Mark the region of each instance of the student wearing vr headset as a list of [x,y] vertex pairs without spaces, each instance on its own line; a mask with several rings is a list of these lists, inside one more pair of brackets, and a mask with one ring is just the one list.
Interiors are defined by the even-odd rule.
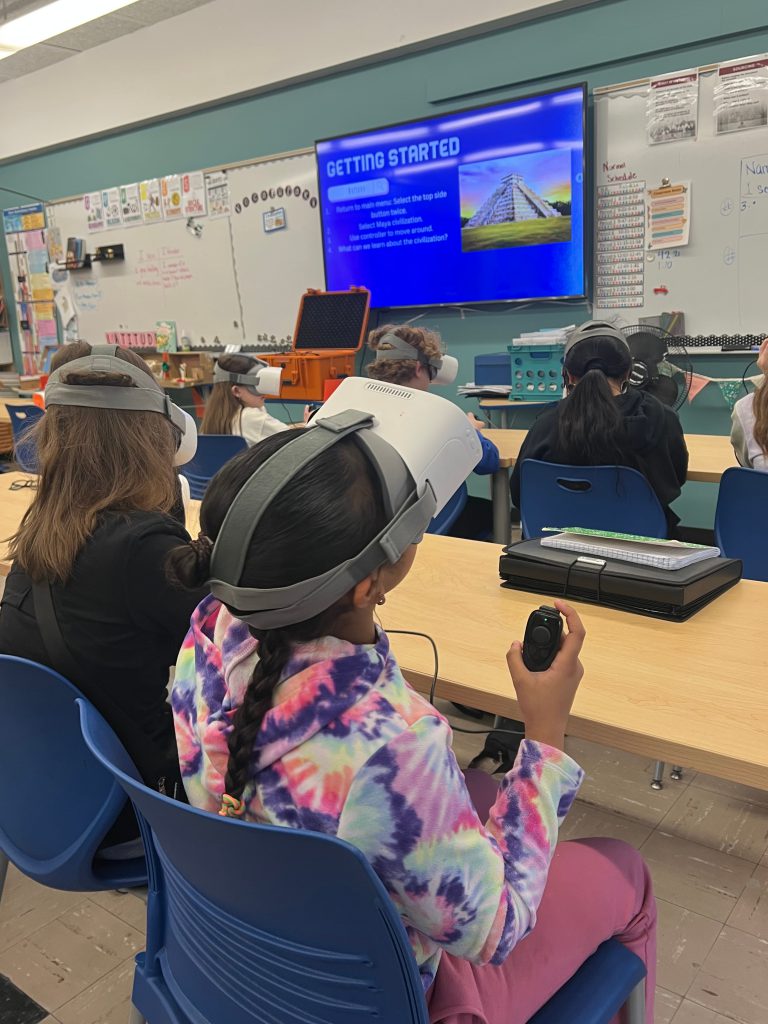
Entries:
[[40,472],[36,494],[9,546],[13,561],[0,608],[0,651],[51,666],[71,681],[97,707],[119,735],[148,785],[171,792],[180,783],[172,720],[167,694],[169,675],[193,610],[205,592],[182,590],[170,584],[162,568],[167,552],[190,538],[184,528],[179,483],[175,468],[193,457],[197,443],[194,420],[168,400],[146,363],[131,350],[79,342],[65,346],[54,356],[46,393],[46,412],[34,429]]
[[[440,386],[454,383],[458,369],[458,362],[454,357],[444,354],[440,337],[432,331],[407,325],[384,325],[369,334],[368,345],[376,354],[375,361],[367,365],[367,373],[371,378],[425,391],[434,385]],[[453,536],[463,536],[472,539],[492,531],[492,512],[489,500],[470,497],[461,515],[450,531]],[[483,475],[494,474],[499,468],[498,448],[479,431],[484,424],[471,413],[467,413],[468,420],[477,430],[483,456],[473,472]]]
[[288,429],[287,425],[270,415],[265,408],[265,394],[279,394],[281,369],[270,367],[261,360],[244,354],[224,354],[217,360],[212,391],[206,403],[205,412],[201,425],[201,434],[233,434],[243,437],[250,446],[267,436]]
[[755,391],[736,402],[732,415],[731,441],[738,461],[741,466],[755,469],[764,472],[768,472],[768,337],[761,342],[759,353],[756,360],[758,369],[764,374],[764,379],[759,384]]
[[227,463],[211,482],[201,506],[201,537],[170,555],[168,570],[189,587],[207,583],[212,593],[198,607],[177,663],[172,699],[184,782],[191,804],[212,812],[336,835],[360,847],[384,883],[408,929],[433,1024],[523,1024],[605,939],[616,934],[648,964],[648,1024],[653,1020],[655,909],[647,871],[637,851],[610,839],[563,843],[555,854],[558,829],[578,790],[583,772],[563,751],[565,726],[582,672],[579,655],[585,633],[575,610],[560,602],[569,631],[550,670],[533,674],[524,667],[520,643],[513,644],[506,657],[528,731],[517,761],[500,786],[486,773],[460,772],[452,750],[450,726],[436,709],[405,683],[384,631],[376,626],[376,609],[409,572],[424,530],[482,456],[476,433],[456,406],[433,395],[357,378],[345,379],[308,428],[271,437]]
[[688,455],[682,428],[676,413],[646,391],[629,385],[633,362],[627,341],[622,332],[606,322],[589,321],[570,333],[565,349],[563,374],[566,398],[536,420],[523,443],[511,477],[511,495],[514,505],[520,506],[520,467],[525,459],[574,465],[621,465],[639,470],[648,480],[665,511],[671,536],[680,520],[669,506],[680,494],[687,475]]

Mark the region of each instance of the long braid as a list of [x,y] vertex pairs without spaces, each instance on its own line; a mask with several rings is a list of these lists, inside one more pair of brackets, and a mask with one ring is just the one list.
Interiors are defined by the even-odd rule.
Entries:
[[254,762],[254,748],[263,719],[271,707],[274,691],[287,664],[293,646],[286,629],[275,630],[253,631],[259,641],[259,657],[242,703],[233,720],[233,727],[228,739],[229,757],[225,779],[226,794],[233,801],[240,801],[252,774]]

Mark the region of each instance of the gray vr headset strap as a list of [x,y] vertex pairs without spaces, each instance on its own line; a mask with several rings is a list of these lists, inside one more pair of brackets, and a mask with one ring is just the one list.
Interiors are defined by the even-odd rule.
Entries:
[[255,365],[246,373],[239,373],[228,371],[221,367],[217,364],[214,371],[213,383],[225,383],[238,384],[249,387],[257,387],[260,371],[270,365],[264,361],[259,359],[255,359]]
[[264,512],[279,491],[320,454],[344,437],[373,423],[373,415],[353,410],[348,410],[335,416],[323,419],[273,454],[244,485],[233,500],[219,531],[211,557],[211,577],[237,582],[240,578],[251,539]]
[[218,579],[209,580],[211,590],[215,597],[232,607],[249,611],[239,616],[241,620],[260,628],[276,628],[307,620],[329,608],[359,582],[385,562],[392,564],[398,561],[409,545],[415,542],[425,530],[436,510],[436,499],[431,487],[427,485],[421,497],[401,511],[393,521],[355,557],[321,575],[283,588],[258,589],[233,586]]
[[424,352],[392,333],[388,333],[379,340],[379,345],[386,343],[391,347],[385,349],[377,348],[375,361],[380,362],[399,358],[415,360],[424,365],[439,371],[443,360],[439,357],[429,357]]
[[[73,360],[59,367],[50,375],[45,391],[46,406],[59,405],[134,411],[152,411],[163,415],[184,434],[186,427],[184,416],[180,409],[171,402],[164,390],[141,369],[125,360],[116,358],[117,346],[93,346],[91,355]],[[116,372],[130,377],[136,387],[120,387],[93,385],[71,385],[63,382],[63,378],[74,371],[89,372]]]

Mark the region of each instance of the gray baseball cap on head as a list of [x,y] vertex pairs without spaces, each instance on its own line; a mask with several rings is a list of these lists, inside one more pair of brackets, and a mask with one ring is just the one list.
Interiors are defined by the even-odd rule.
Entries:
[[570,332],[566,341],[564,352],[564,358],[580,342],[586,339],[609,338],[620,341],[629,351],[629,345],[625,335],[617,328],[606,321],[592,320],[582,324]]

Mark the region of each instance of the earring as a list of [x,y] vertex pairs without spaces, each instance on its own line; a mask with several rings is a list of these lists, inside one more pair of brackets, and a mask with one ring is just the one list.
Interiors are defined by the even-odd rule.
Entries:
[[377,605],[381,606],[385,604],[386,602],[386,597],[385,595],[381,595],[377,601]]

